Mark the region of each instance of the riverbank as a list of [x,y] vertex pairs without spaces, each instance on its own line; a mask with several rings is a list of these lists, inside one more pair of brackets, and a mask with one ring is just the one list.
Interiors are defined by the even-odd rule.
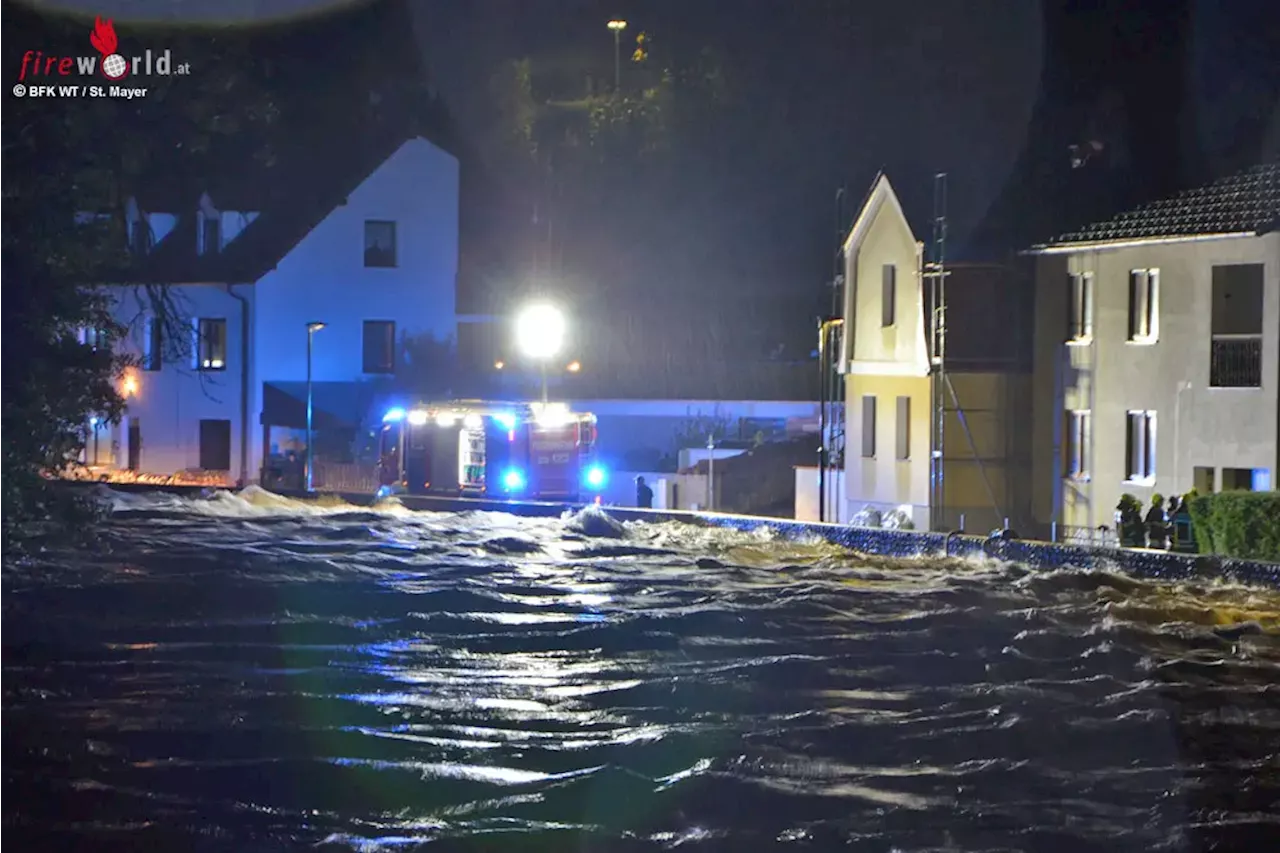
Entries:
[[[670,522],[731,528],[745,531],[765,527],[789,537],[817,536],[851,550],[884,556],[914,557],[926,554],[964,558],[988,556],[1041,569],[1074,568],[1117,570],[1139,577],[1175,581],[1217,579],[1280,588],[1280,564],[1143,549],[1087,547],[1030,540],[995,540],[982,536],[870,528],[752,516],[670,510],[647,510],[609,505],[606,512],[622,521]],[[402,495],[396,497],[408,509],[441,512],[501,512],[526,517],[555,517],[582,507],[577,504]],[[127,493],[150,492],[195,496],[209,490],[197,487],[78,483],[74,486],[94,486]],[[374,506],[377,497],[363,493],[315,493],[282,490],[281,495],[293,499],[335,498],[356,506]]]

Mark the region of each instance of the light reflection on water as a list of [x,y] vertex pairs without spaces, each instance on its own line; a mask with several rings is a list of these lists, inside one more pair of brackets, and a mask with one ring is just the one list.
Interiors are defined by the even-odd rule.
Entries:
[[52,551],[38,564],[6,568],[4,611],[5,835],[34,849],[339,850],[645,850],[650,849],[1089,850],[1265,849],[1280,832],[1280,594],[1260,589],[1149,583],[1100,572],[1027,573],[1012,565],[933,560],[895,561],[856,555],[824,544],[678,525],[619,524],[597,513],[561,520],[305,506],[254,490],[201,502],[149,495],[124,499],[98,555]]

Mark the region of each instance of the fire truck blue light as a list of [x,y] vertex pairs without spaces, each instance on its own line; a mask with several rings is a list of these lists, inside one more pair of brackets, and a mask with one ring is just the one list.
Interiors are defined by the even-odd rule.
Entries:
[[395,407],[387,411],[383,418],[383,422],[388,423],[402,421],[405,417],[406,413],[404,409],[399,407]]
[[525,480],[524,476],[519,470],[513,469],[508,469],[503,476],[503,482],[504,488],[508,491],[518,491],[523,489],[525,485]]
[[503,428],[509,431],[514,430],[517,424],[517,420],[515,416],[508,413],[499,414],[493,415],[493,420]]
[[604,485],[606,478],[606,472],[601,466],[591,466],[586,473],[586,481],[588,486],[596,489],[600,488]]

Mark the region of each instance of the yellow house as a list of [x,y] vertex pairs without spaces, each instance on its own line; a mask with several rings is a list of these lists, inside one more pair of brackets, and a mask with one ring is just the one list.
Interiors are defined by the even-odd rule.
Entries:
[[846,434],[840,521],[865,508],[904,510],[918,529],[959,529],[984,531],[1030,519],[1030,430],[1029,323],[1020,317],[1031,309],[1016,285],[1014,272],[1004,265],[959,265],[945,269],[947,327],[943,360],[935,357],[934,290],[939,274],[925,264],[924,245],[916,239],[887,176],[878,175],[843,245],[845,260],[843,322],[837,367],[844,384]]

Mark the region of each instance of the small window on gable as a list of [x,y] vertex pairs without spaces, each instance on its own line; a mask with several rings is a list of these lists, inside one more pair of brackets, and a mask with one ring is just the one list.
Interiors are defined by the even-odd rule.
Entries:
[[397,264],[396,224],[392,221],[384,221],[366,220],[365,228],[364,266],[374,268],[395,268]]
[[896,321],[896,266],[892,264],[887,264],[882,267],[882,294],[881,298],[882,318],[882,327],[888,327],[894,325]]
[[201,213],[199,220],[198,248],[199,254],[211,254],[219,252],[222,247],[221,224],[220,217]]

